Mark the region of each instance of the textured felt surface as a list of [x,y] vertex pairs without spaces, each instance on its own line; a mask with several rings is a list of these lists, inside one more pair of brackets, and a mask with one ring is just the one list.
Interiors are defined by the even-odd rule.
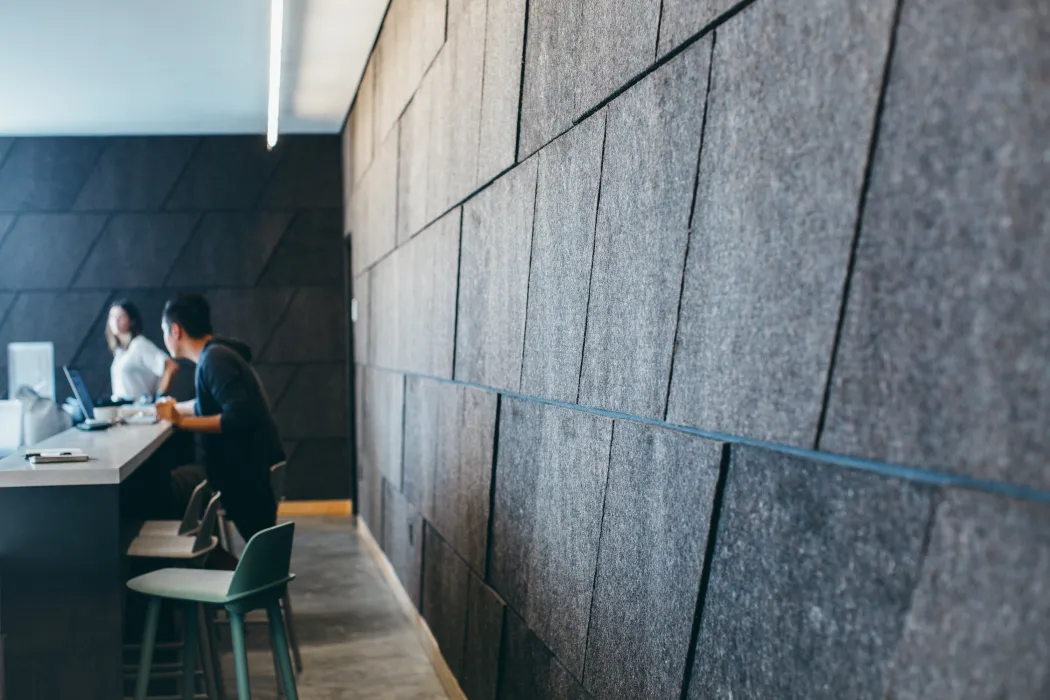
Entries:
[[1050,430],[1050,388],[1045,367],[1050,347],[1050,306],[1043,302],[1050,294],[1050,211],[1044,189],[1050,178],[1050,92],[1045,87],[1050,17],[1045,3],[1012,0],[991,7],[977,1],[904,3],[902,14],[831,394],[822,449],[1050,489]]
[[535,634],[528,628],[523,620],[509,609],[505,617],[498,700],[589,700],[590,696]]
[[1018,502],[988,495],[964,491],[949,492],[940,503],[923,568],[922,578],[913,599],[894,663],[892,697],[908,700],[943,698],[974,700],[985,698],[1040,698],[1050,690],[1050,670],[1044,662],[1050,650],[1050,505]]
[[526,40],[524,78],[521,103],[521,132],[519,144],[519,158],[527,157],[572,125],[576,101],[576,72],[579,68],[576,59],[584,0],[529,0],[529,25]]
[[424,538],[422,614],[430,629],[448,666],[459,681],[462,677],[468,596],[469,570],[466,564],[428,522]]
[[418,512],[394,486],[384,480],[383,497],[383,549],[404,589],[418,610],[420,604],[423,550],[423,519]]
[[404,376],[396,373],[370,368],[361,368],[357,385],[362,400],[358,410],[359,422],[358,433],[358,445],[366,462],[381,473],[395,486],[400,489],[402,478],[402,427],[404,388]]
[[473,573],[469,576],[466,632],[463,669],[460,681],[464,693],[471,700],[494,700],[496,696],[505,610],[505,605],[495,592]]
[[370,341],[372,361],[377,365],[446,378],[452,377],[453,339],[456,311],[456,289],[460,231],[460,210],[457,209],[440,219],[379,263],[372,271]]
[[483,184],[514,163],[516,147],[525,24],[526,0],[487,0],[485,31],[485,47],[476,184]]
[[484,574],[490,504],[490,488],[493,465],[493,449],[498,396],[492,392],[409,376],[406,380],[406,397],[404,435],[404,492],[476,572]]
[[504,397],[501,406],[489,581],[513,609],[523,615],[528,625],[577,678],[582,676],[587,631],[598,548],[612,428],[612,420],[572,410]]
[[685,256],[689,215],[699,151],[711,43],[705,39],[627,91],[608,107],[608,121],[579,403],[649,417],[663,418]]
[[619,421],[615,422],[596,579],[588,635],[585,686],[596,697],[679,699],[684,675],[722,451],[721,443],[637,423]]
[[[881,0],[856,8],[821,0],[802,13],[769,4],[754,5],[718,33],[689,257],[685,277],[668,414],[671,422],[774,442],[810,447],[814,445],[855,225],[859,195],[888,42],[894,2]],[[791,41],[791,51],[781,49],[783,41]]]
[[826,699],[887,697],[889,665],[918,581],[925,537],[933,514],[933,492],[929,487],[754,448],[734,445],[721,513],[688,698],[793,698]]
[[525,328],[535,189],[537,172],[536,159],[532,160],[506,175],[464,205],[461,251],[454,379],[516,391],[519,387]]
[[605,119],[602,113],[594,117],[544,149],[539,155],[538,175],[523,362],[520,390],[529,395],[574,403],[577,396],[584,341],[602,152],[605,130]]

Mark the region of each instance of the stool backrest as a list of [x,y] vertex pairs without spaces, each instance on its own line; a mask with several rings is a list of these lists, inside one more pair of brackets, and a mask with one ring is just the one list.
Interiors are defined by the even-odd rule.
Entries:
[[196,486],[192,494],[186,509],[178,531],[178,535],[188,535],[194,533],[199,527],[201,523],[202,512],[210,494],[210,488],[206,479]]
[[260,531],[251,538],[245,547],[230,584],[228,595],[239,596],[266,589],[290,581],[290,560],[294,535],[294,522],[287,522]]
[[284,497],[284,491],[287,468],[287,461],[282,461],[273,465],[270,469],[270,482],[274,497],[276,502],[280,503]]
[[220,501],[220,492],[215,492],[211,497],[209,501],[197,532],[193,550],[195,552],[200,552],[212,547],[212,539],[217,525],[218,517],[218,513],[221,506]]

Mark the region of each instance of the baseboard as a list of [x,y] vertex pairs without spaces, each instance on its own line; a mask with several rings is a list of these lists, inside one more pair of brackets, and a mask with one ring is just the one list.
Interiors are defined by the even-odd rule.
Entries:
[[447,664],[426,622],[421,616],[403,587],[388,559],[375,540],[363,519],[357,518],[357,532],[362,542],[377,564],[384,579],[388,583],[405,615],[412,621],[417,631],[419,641],[430,661],[447,696],[452,700],[467,700],[456,679]]
[[352,515],[351,500],[315,500],[313,501],[282,501],[278,506],[278,515],[283,517],[306,516],[339,516],[346,517]]

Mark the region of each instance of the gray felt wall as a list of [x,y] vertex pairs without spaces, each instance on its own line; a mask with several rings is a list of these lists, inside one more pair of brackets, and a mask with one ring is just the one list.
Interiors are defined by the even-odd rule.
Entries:
[[828,699],[1038,700],[1050,697],[1050,130],[1050,5],[1041,0],[798,0],[393,0],[344,132],[346,226],[354,256],[360,513],[394,565],[469,698]]
[[[254,362],[274,406],[290,461],[287,497],[298,499],[347,498],[350,494],[346,362],[347,328],[341,214],[339,139],[333,136],[284,136],[272,152],[261,137],[244,136],[88,138],[0,138],[0,395],[7,394],[6,343],[13,341],[53,341],[56,363],[79,366],[93,395],[109,395],[111,358],[103,334],[109,304],[120,297],[132,300],[144,315],[144,334],[162,347],[160,317],[164,302],[179,291],[202,291],[211,303],[216,331],[247,341],[256,356]],[[193,397],[193,364],[184,366],[172,392],[184,399]],[[58,369],[60,399],[70,393]]]

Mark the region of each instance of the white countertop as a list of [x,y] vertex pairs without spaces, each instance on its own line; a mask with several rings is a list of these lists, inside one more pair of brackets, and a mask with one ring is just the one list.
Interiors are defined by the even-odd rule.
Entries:
[[31,447],[37,449],[80,448],[88,455],[90,461],[34,465],[24,459],[25,448],[0,460],[0,488],[44,486],[70,486],[119,484],[131,475],[174,431],[166,421],[150,425],[119,425],[107,430],[86,432],[73,428],[47,439]]

